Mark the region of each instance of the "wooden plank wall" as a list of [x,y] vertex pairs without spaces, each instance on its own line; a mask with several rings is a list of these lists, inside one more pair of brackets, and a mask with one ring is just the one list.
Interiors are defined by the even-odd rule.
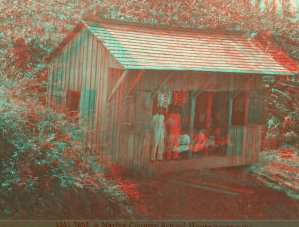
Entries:
[[246,129],[245,133],[246,141],[245,149],[246,151],[246,156],[244,161],[246,164],[257,163],[259,162],[260,144],[260,139],[261,133],[260,134],[261,129],[261,126],[247,126]]
[[[171,90],[199,90],[204,88],[207,89],[216,89],[222,87],[223,90],[227,89],[237,90],[245,84],[252,75],[246,74],[234,74],[221,72],[221,73],[212,72],[180,71],[175,71],[170,78],[168,78],[172,71],[168,70],[159,71],[153,70],[147,70],[135,86],[135,90],[154,90],[158,89]],[[244,87],[245,90],[250,90],[256,88],[257,81],[253,79],[249,81],[248,86]],[[206,87],[205,86],[210,80],[215,74],[217,76],[212,80],[210,85]]]
[[[98,141],[100,141],[100,148],[101,156],[105,158],[107,157],[108,153],[107,135],[108,127],[108,120],[106,116],[109,116],[107,112],[108,110],[107,106],[108,86],[108,67],[109,63],[108,52],[106,48],[101,47],[101,60],[97,62],[101,64],[100,65],[101,77],[100,76],[101,81],[99,87],[99,93],[98,98],[100,102],[100,104],[98,108],[98,113],[95,114],[100,116],[99,117],[99,121],[97,124],[100,128]],[[108,160],[102,160],[107,163]],[[100,42],[97,43],[100,44]]]
[[[103,81],[104,63],[104,59],[105,55],[104,48],[101,43],[97,41],[94,46],[94,54],[96,54],[96,63],[94,67],[95,71],[94,85],[94,89],[96,92],[95,109],[94,114],[95,112],[95,117],[93,139],[93,143],[98,150],[100,151],[101,149],[101,126],[102,106],[101,108],[102,102],[102,91]],[[101,155],[101,151],[100,153],[99,151],[98,155]]]
[[[83,140],[95,144],[97,144],[100,138],[100,135],[94,133],[94,129],[101,125],[102,115],[103,117],[100,106],[103,99],[102,98],[100,90],[105,91],[106,86],[103,82],[104,64],[103,66],[104,61],[101,61],[105,54],[101,45],[93,34],[84,27],[66,46],[56,57],[53,61],[54,66],[50,71],[52,76],[53,84],[52,94],[59,94],[64,98],[69,90],[81,91],[81,96],[80,111],[85,112],[86,119],[81,119],[81,126],[83,127],[88,125],[87,131],[82,135]],[[97,97],[101,97],[98,100]]]
[[[90,123],[95,115],[95,120],[92,129],[99,128],[101,129],[95,133],[90,131],[86,133],[86,140],[95,144],[101,144],[101,149],[111,162],[133,167],[136,173],[140,172],[142,168],[147,166],[149,162],[150,146],[150,137],[149,133],[131,133],[127,134],[122,131],[123,108],[124,96],[134,80],[138,71],[131,70],[131,76],[128,76],[115,93],[115,97],[111,103],[107,106],[107,99],[115,85],[121,76],[122,70],[113,70],[109,72],[109,66],[118,65],[114,58],[91,33],[84,28],[66,47],[64,52],[60,57],[56,59],[54,64],[59,65],[63,65],[64,67],[54,67],[53,72],[53,81],[56,85],[55,90],[64,90],[65,94],[69,89],[74,90],[82,90],[82,110],[88,110],[87,119],[83,125]],[[171,71],[167,70],[163,71],[148,70],[135,85],[134,90],[147,91],[152,91],[153,93],[159,89],[164,90],[199,90],[203,88],[210,89],[216,89],[221,82],[219,82],[228,78],[228,73],[217,74],[214,72],[193,72],[175,71],[171,77]],[[230,129],[232,140],[236,143],[231,152],[234,157],[243,156],[240,152],[242,147],[244,136],[246,133],[250,136],[246,139],[255,141],[256,129],[247,130],[243,127],[233,127]],[[248,80],[246,76],[233,75],[226,88],[237,89]],[[218,76],[210,86],[205,86],[214,74]],[[246,163],[255,158],[247,155],[245,161]],[[248,147],[249,152],[258,148]],[[254,85],[251,83],[246,89],[251,89]],[[232,160],[235,166],[240,161]],[[244,162],[242,158],[240,162]]]
[[50,108],[51,104],[52,95],[53,91],[53,73],[54,69],[53,62],[51,62],[52,66],[48,69],[48,74],[49,78],[47,86],[47,108]]
[[[191,71],[191,72],[176,71],[171,76],[171,71],[167,70],[163,71],[147,70],[137,83],[134,88],[135,91],[152,91],[153,95],[158,90],[199,90],[203,88],[208,89],[217,89],[218,86],[225,85],[223,89],[228,88],[236,90],[243,86],[248,80],[248,75],[231,75],[227,73],[217,74],[213,72],[207,72],[203,73]],[[120,164],[134,169],[134,173],[147,173],[148,169],[150,152],[150,134],[146,133],[142,134],[138,133],[121,133],[119,142],[122,146],[117,162]],[[231,151],[232,165],[238,165],[245,162],[243,153],[244,137],[246,131],[244,127],[232,127],[230,131],[232,138],[236,145]],[[125,80],[124,95],[130,87],[138,73],[138,71],[132,70],[130,74]],[[251,137],[247,139],[248,141],[257,140],[255,132],[251,131],[254,129],[248,131],[248,133]],[[249,90],[256,86],[254,79],[247,84],[249,85],[243,88]],[[257,148],[248,147],[248,151],[244,151],[244,154],[253,154]],[[217,77],[212,82],[210,86],[205,86],[215,74]],[[257,157],[253,155],[250,159],[248,156],[246,160],[253,160]],[[116,141],[115,139],[110,141]]]
[[103,162],[107,161],[106,160],[106,150],[107,152],[106,146],[107,144],[105,138],[106,128],[105,121],[106,113],[107,107],[106,109],[107,92],[108,72],[107,70],[108,66],[107,51],[99,40],[93,39],[93,65],[92,69],[93,71],[92,76],[90,81],[91,83],[91,87],[95,92],[94,103],[94,107],[93,111],[94,117],[93,132],[91,135],[91,139],[93,144],[97,149],[97,155],[101,157]]
[[231,149],[229,154],[228,152],[228,156],[231,157],[231,165],[233,166],[244,165],[254,163],[258,163],[259,161],[260,146],[261,126],[231,126],[229,130],[230,132],[230,140],[232,145]]

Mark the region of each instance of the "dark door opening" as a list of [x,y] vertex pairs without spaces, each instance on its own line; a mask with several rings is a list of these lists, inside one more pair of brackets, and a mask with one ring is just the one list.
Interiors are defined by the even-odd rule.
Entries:
[[227,152],[228,135],[229,113],[229,92],[219,92],[215,93],[203,92],[196,98],[195,116],[194,123],[195,135],[203,131],[207,132],[208,110],[208,97],[212,94],[212,101],[210,123],[209,133],[205,133],[208,137],[206,139],[206,148],[209,155],[226,156]]

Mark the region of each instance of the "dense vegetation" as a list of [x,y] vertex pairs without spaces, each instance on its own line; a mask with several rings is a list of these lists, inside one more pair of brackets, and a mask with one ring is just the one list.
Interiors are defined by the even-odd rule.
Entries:
[[[285,7],[282,14],[276,13],[277,7],[265,7],[262,11],[260,4],[248,5],[241,1],[221,0],[197,0],[193,1],[171,0],[139,0],[81,1],[77,0],[53,1],[48,0],[14,1],[3,0],[0,4],[0,84],[1,100],[0,129],[2,170],[1,181],[6,210],[2,210],[4,216],[14,218],[30,215],[23,210],[30,203],[32,207],[37,203],[44,208],[56,198],[55,193],[63,195],[81,190],[81,196],[73,203],[83,204],[93,190],[93,196],[102,197],[106,208],[111,203],[122,204],[126,195],[133,199],[132,193],[133,187],[127,188],[121,180],[111,181],[105,180],[104,167],[100,160],[92,158],[91,151],[88,144],[80,143],[78,139],[82,129],[78,128],[73,119],[62,114],[58,115],[45,107],[45,96],[47,81],[47,70],[48,64],[45,60],[50,53],[73,27],[77,23],[84,17],[95,20],[99,18],[155,24],[156,25],[211,30],[243,31],[246,38],[253,39],[270,40],[277,49],[284,51],[297,62],[299,58],[299,23],[294,19],[298,18],[289,7]],[[265,86],[268,90],[268,95],[264,98],[268,108],[269,129],[276,127],[280,128],[285,127],[287,131],[293,131],[298,134],[298,116],[297,97],[298,81],[297,76],[291,77],[265,77]],[[293,124],[283,124],[286,115],[290,115]],[[47,211],[53,218],[59,215],[54,207],[51,211]],[[18,204],[14,207],[10,207],[8,202]],[[24,196],[30,198],[31,202],[23,200]],[[91,211],[86,211],[83,215],[87,215]],[[98,188],[104,189],[98,193]],[[62,188],[63,193],[57,192]],[[95,216],[99,212],[95,209]],[[41,217],[40,213],[35,217]]]

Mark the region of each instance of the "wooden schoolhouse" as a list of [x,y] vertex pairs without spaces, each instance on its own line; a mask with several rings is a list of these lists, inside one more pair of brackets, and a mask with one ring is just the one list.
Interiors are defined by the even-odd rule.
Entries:
[[[135,173],[148,174],[170,173],[189,169],[243,165],[259,162],[259,154],[261,150],[261,129],[265,107],[263,103],[264,88],[262,81],[264,76],[273,76],[290,75],[298,71],[296,63],[283,53],[278,61],[273,56],[274,47],[261,41],[248,39],[242,33],[218,32],[172,28],[113,21],[100,20],[96,22],[82,21],[51,54],[48,60],[52,66],[49,70],[50,81],[48,103],[60,111],[67,111],[80,116],[80,126],[86,129],[81,138],[97,148],[97,154],[109,161],[133,169]],[[186,129],[192,139],[197,131],[204,127],[207,141],[213,139],[213,121],[217,113],[221,113],[227,126],[230,143],[226,156],[211,156],[206,148],[203,159],[192,159],[192,154],[185,160],[165,162],[150,162],[151,140],[150,124],[157,107],[158,95],[168,97],[164,115],[166,120],[170,106],[174,106],[180,96],[180,112],[182,128]]]

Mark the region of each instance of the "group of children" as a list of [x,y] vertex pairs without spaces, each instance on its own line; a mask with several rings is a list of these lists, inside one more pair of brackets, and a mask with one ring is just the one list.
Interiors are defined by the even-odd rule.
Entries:
[[[191,150],[193,154],[193,157],[198,157],[203,156],[203,152],[205,148],[206,141],[206,137],[203,130],[199,131],[194,137],[194,141],[190,141],[190,135],[186,127],[182,129],[181,124],[181,117],[179,113],[179,106],[174,106],[164,123],[163,108],[158,108],[158,111],[153,117],[151,125],[151,149],[152,151],[151,158],[153,162],[156,158],[156,152],[159,161],[163,161],[163,155],[166,160],[178,160],[183,157],[189,157],[189,151]],[[164,149],[164,144],[166,145],[166,149]]]
[[207,139],[205,134],[205,130],[201,129],[196,132],[193,137],[193,141],[190,140],[190,135],[187,128],[181,128],[181,117],[179,113],[179,107],[175,105],[171,112],[164,123],[164,119],[163,108],[159,108],[157,113],[154,115],[151,126],[152,142],[152,153],[151,158],[153,162],[156,157],[156,153],[158,153],[158,161],[169,160],[178,160],[182,158],[191,158],[190,153],[192,154],[192,158],[199,158],[203,157],[205,148],[208,148],[208,154],[213,154],[217,153],[217,155],[225,156],[227,151],[228,143],[228,130],[225,130],[225,128],[218,127],[211,131],[215,132],[214,136]]

